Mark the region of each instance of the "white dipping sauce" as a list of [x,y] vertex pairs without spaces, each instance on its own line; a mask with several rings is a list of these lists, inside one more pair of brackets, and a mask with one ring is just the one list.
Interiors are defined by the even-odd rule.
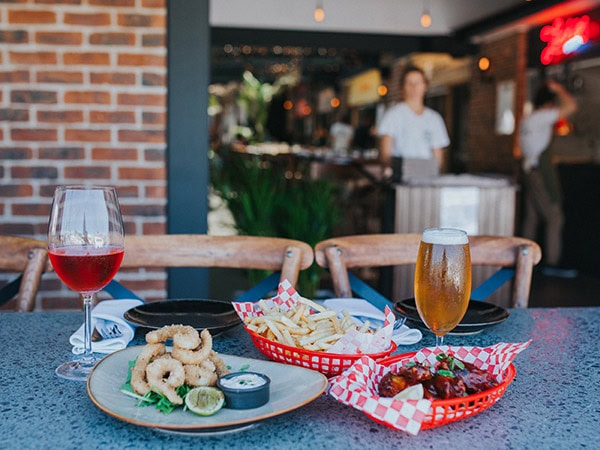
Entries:
[[258,387],[266,384],[266,380],[262,377],[251,373],[242,374],[230,377],[222,378],[220,379],[220,383],[223,387],[227,388],[236,389],[246,389]]

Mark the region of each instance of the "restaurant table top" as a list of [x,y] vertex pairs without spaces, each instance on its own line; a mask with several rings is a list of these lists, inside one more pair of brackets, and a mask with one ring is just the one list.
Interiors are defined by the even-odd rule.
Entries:
[[[584,308],[512,309],[508,320],[475,335],[449,335],[445,342],[450,345],[488,346],[500,342],[533,342],[513,361],[518,374],[499,402],[480,414],[436,428],[424,430],[415,436],[377,424],[361,412],[342,404],[325,394],[299,409],[259,422],[256,426],[232,433],[213,436],[179,435],[123,422],[106,414],[96,407],[87,396],[85,383],[57,379],[53,370],[71,357],[69,337],[81,324],[83,314],[75,312],[0,313],[0,337],[3,343],[0,373],[2,400],[0,424],[0,448],[101,448],[105,449],[170,448],[273,448],[316,449],[359,448],[530,449],[548,449],[596,447],[600,438],[600,363],[597,343],[600,335],[600,307]],[[239,326],[214,338],[214,347],[218,352],[258,359],[266,358],[256,350],[243,327]],[[416,345],[398,347],[397,355],[434,344],[433,335],[425,333],[424,339]],[[139,329],[133,343],[143,344],[143,331]]]

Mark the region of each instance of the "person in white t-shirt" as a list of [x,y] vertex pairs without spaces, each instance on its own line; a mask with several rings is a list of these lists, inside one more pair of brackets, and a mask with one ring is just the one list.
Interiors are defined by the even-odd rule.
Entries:
[[[402,174],[393,173],[394,179],[398,181],[412,175],[409,170],[412,166],[419,171],[416,175],[438,175],[443,162],[443,149],[449,145],[450,141],[445,124],[440,114],[424,105],[424,98],[428,85],[426,77],[422,70],[414,66],[408,66],[404,71],[401,78],[401,84],[404,98],[402,102],[392,107],[385,113],[377,130],[380,137],[380,159],[384,168],[384,175],[391,175],[393,165],[395,170],[401,166]],[[400,160],[399,166],[395,160]]]
[[575,272],[560,269],[562,246],[562,232],[564,221],[562,202],[562,194],[557,173],[553,165],[549,148],[552,138],[554,124],[561,118],[565,118],[574,113],[578,107],[576,101],[563,86],[551,79],[539,89],[534,98],[534,111],[521,122],[519,133],[522,155],[523,153],[524,191],[525,205],[524,209],[523,236],[536,241],[538,225],[542,222],[545,230],[543,255],[546,273],[550,275],[567,276],[575,276]]
[[335,154],[346,154],[350,150],[352,139],[354,135],[354,129],[350,123],[350,118],[348,114],[345,114],[341,119],[333,123],[330,128],[330,145]]

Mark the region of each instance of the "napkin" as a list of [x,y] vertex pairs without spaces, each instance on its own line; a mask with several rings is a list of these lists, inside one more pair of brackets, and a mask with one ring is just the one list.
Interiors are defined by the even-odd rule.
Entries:
[[[355,298],[332,298],[324,301],[323,305],[328,308],[340,312],[346,311],[361,325],[363,321],[361,318],[367,318],[372,324],[382,326],[384,319],[384,313],[369,302],[363,299]],[[392,340],[398,345],[411,345],[419,342],[422,338],[421,330],[408,328],[405,324],[401,327],[393,331]]]
[[[103,321],[109,322],[109,324],[114,326],[122,333],[119,337],[92,342],[92,351],[95,353],[108,354],[116,351],[125,348],[134,336],[134,327],[123,319],[123,313],[130,309],[145,303],[138,299],[120,299],[118,300],[105,300],[100,302],[93,308],[91,316],[92,330]],[[84,324],[70,337],[70,342],[73,346],[72,353],[81,355],[84,351]]]

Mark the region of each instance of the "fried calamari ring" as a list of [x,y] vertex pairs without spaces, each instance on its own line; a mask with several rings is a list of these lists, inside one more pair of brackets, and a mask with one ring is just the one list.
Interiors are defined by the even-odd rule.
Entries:
[[192,386],[215,386],[218,379],[215,364],[210,360],[208,359],[203,361],[200,365],[184,365],[185,375],[185,384]]
[[172,339],[175,347],[191,350],[199,346],[201,342],[200,337],[197,330],[191,326],[181,325],[169,325],[156,330],[154,330],[146,334],[146,341],[151,344],[156,343],[165,342],[169,339]]
[[172,353],[172,357],[180,361],[184,364],[199,365],[208,358],[212,349],[212,337],[207,329],[204,329],[201,334],[202,343],[202,347],[194,350],[186,349],[177,346],[173,347]]
[[221,358],[214,350],[211,350],[209,357],[210,361],[214,363],[216,371],[217,377],[219,378],[223,376],[228,374],[229,372],[227,365]]
[[185,373],[184,368],[180,361],[172,358],[160,358],[148,364],[146,371],[147,379],[150,386],[151,390],[161,394],[168,398],[172,403],[180,405],[183,404],[183,400],[177,393],[175,389],[183,384],[185,380]]
[[160,343],[148,344],[142,348],[136,360],[135,366],[133,367],[132,371],[130,384],[135,392],[140,395],[145,395],[150,391],[150,387],[148,384],[146,376],[146,369],[149,363],[154,359],[166,353],[166,348],[164,344]]

